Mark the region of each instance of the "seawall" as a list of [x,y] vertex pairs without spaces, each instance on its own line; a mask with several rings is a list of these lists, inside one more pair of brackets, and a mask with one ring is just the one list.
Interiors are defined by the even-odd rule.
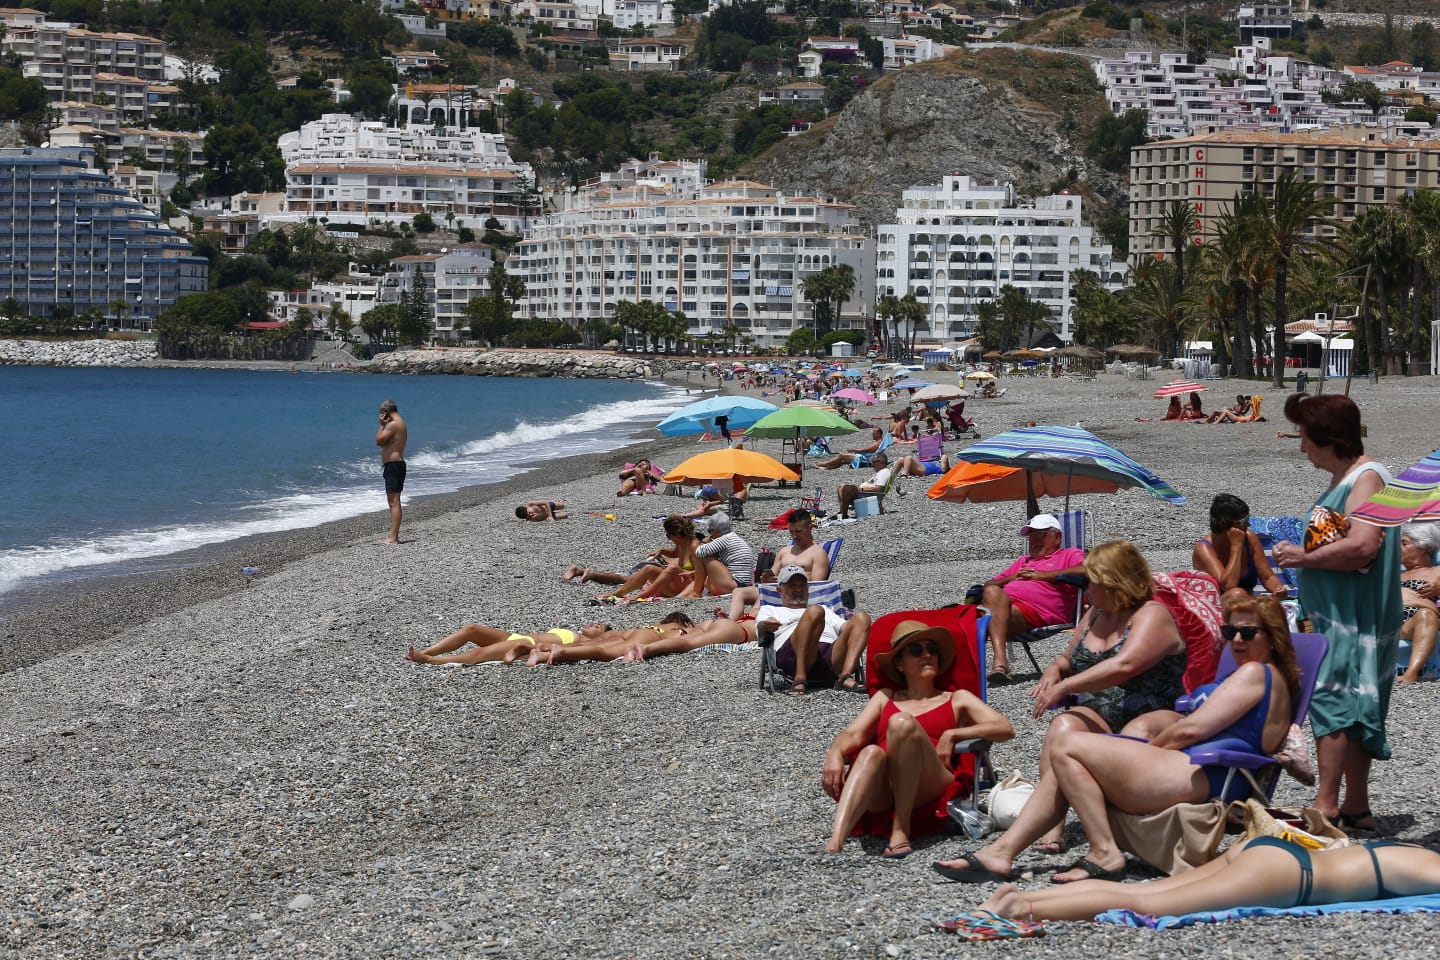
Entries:
[[629,358],[601,352],[487,350],[476,348],[441,348],[437,349],[400,350],[379,355],[366,367],[359,369],[374,373],[458,374],[485,376],[642,379],[652,378],[674,366],[675,362],[648,358]]

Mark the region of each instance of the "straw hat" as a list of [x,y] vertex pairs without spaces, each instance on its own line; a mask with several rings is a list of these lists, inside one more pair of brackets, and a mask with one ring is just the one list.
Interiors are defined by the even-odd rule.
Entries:
[[881,672],[898,686],[905,686],[906,680],[894,666],[893,662],[897,652],[912,641],[934,641],[939,645],[938,672],[943,675],[955,661],[955,641],[952,633],[944,626],[931,626],[917,620],[904,620],[897,624],[892,634],[890,650],[876,654],[875,660]]

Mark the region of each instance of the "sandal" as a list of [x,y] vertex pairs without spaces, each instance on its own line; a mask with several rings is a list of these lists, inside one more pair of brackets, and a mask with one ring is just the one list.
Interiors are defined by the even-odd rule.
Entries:
[[904,841],[897,845],[886,847],[881,855],[884,859],[897,860],[904,859],[911,856],[914,851],[912,845],[909,841]]
[[1114,870],[1108,870],[1086,857],[1082,857],[1058,873],[1080,870],[1087,874],[1086,878],[1062,880],[1052,874],[1052,883],[1061,885],[1070,883],[1079,882],[1084,879],[1095,879],[1116,882],[1124,881],[1127,875],[1128,863]]
[[1355,830],[1363,832],[1373,832],[1378,828],[1371,810],[1367,809],[1351,815],[1340,811],[1335,818],[1337,825],[1346,830]]
[[865,686],[857,671],[847,674],[836,681],[835,689],[847,692],[865,692]]
[[808,685],[804,682],[794,682],[785,692],[786,696],[797,697],[805,696],[808,692]]

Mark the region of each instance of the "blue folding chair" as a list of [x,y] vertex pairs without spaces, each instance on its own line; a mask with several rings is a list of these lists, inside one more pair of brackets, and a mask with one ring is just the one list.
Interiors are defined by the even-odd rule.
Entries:
[[[791,681],[778,669],[774,633],[762,633],[757,630],[757,643],[762,652],[760,672],[760,687],[773,693],[780,693],[789,686]],[[854,598],[853,592],[844,590],[837,580],[814,581],[809,584],[809,606],[818,604],[831,610],[843,619],[848,618],[849,608],[853,606]],[[778,585],[774,583],[758,583],[759,605],[782,606]]]

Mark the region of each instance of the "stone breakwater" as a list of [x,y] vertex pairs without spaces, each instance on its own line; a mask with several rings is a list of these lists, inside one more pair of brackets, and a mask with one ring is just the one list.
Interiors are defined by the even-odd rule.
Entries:
[[66,366],[83,367],[112,367],[150,364],[159,359],[155,340],[106,340],[48,341],[0,339],[0,365]]
[[671,361],[622,357],[607,353],[510,351],[456,348],[396,351],[379,355],[364,369],[374,373],[461,374],[484,376],[643,379],[651,378],[674,366]]

